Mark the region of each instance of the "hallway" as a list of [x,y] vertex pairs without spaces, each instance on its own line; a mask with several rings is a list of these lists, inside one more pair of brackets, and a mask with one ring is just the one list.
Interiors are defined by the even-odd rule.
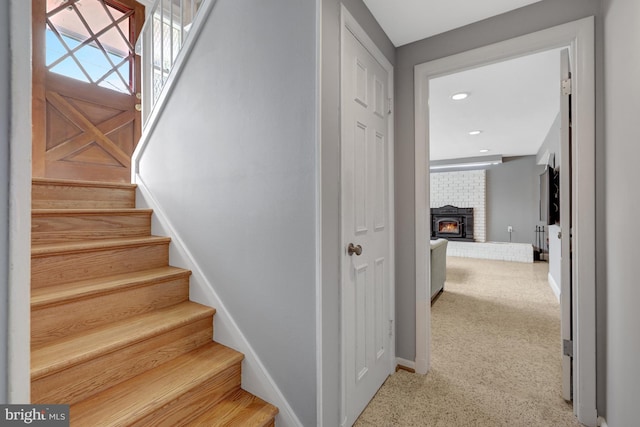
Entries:
[[389,378],[357,421],[356,426],[493,426],[579,426],[570,406],[561,398],[560,317],[559,305],[547,281],[548,264],[544,263],[533,264],[448,257],[446,289],[432,305],[432,362],[430,372],[424,377],[401,370]]

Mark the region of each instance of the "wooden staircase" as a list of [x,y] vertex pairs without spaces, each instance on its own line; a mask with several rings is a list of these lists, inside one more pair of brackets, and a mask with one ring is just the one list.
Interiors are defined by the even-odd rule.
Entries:
[[40,179],[33,179],[32,192],[31,369],[31,394],[33,403],[54,404],[70,404],[71,426],[273,426],[278,409],[243,390],[240,385],[242,354],[212,341],[214,309],[189,301],[189,271],[167,265],[170,238],[151,236],[151,210],[135,209],[135,185]]

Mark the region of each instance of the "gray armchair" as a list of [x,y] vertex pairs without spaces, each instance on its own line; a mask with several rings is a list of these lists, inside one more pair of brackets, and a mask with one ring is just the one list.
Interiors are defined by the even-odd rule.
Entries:
[[431,248],[431,300],[440,292],[444,289],[444,285],[446,278],[446,255],[448,240],[444,239],[430,240]]

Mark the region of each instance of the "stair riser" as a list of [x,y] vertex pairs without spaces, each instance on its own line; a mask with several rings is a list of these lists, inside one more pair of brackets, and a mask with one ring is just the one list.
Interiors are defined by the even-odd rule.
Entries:
[[42,308],[31,310],[31,345],[35,346],[112,322],[182,302],[188,300],[189,286],[189,276],[185,275],[172,280],[164,281],[159,280],[155,283],[107,294]]
[[128,379],[208,343],[212,341],[213,331],[213,317],[208,317],[109,354],[104,355],[45,377],[32,381],[31,394],[33,403],[63,404],[73,404]]
[[31,285],[32,289],[48,286],[52,286],[81,280],[90,279],[160,267],[168,265],[168,243],[162,243],[112,249],[99,250],[88,252],[49,254],[51,255],[32,257],[32,272]]
[[34,182],[32,188],[32,209],[51,209],[60,208],[75,209],[108,208],[114,209],[121,208],[135,208],[135,187],[121,188],[82,186],[51,183],[40,183]]
[[39,244],[77,241],[88,239],[96,239],[149,236],[151,231],[151,214],[146,212],[140,213],[128,213],[93,215],[80,214],[66,215],[34,215],[32,219],[32,244]]
[[241,379],[241,365],[238,363],[218,374],[199,386],[192,389],[181,396],[169,404],[139,419],[130,425],[132,427],[146,427],[152,425],[158,427],[173,427],[179,425],[188,425],[189,422],[200,415],[225,397],[228,393],[232,392],[240,387]]

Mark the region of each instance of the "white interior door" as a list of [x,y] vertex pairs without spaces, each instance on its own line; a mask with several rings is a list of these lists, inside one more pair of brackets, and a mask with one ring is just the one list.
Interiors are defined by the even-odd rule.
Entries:
[[343,252],[342,259],[342,283],[343,425],[352,425],[392,370],[391,333],[389,298],[391,264],[390,249],[390,222],[388,160],[388,73],[349,30],[345,28],[342,51],[342,143],[341,147],[342,233]]
[[561,274],[560,294],[561,306],[561,335],[563,347],[562,360],[562,392],[565,400],[572,401],[573,379],[573,321],[572,315],[573,307],[572,276],[572,252],[571,241],[572,225],[571,162],[572,145],[571,136],[571,87],[569,53],[565,48],[561,53],[561,88],[560,101],[561,131],[559,173],[560,189],[560,220]]

